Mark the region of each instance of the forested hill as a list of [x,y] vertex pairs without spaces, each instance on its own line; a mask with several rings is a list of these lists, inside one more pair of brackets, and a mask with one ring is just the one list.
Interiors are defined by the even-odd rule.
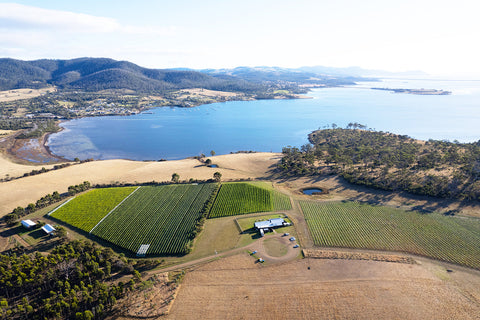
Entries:
[[81,58],[69,60],[45,60],[25,61],[5,58],[0,60],[0,90],[7,90],[21,88],[40,88],[51,84],[64,89],[78,89],[88,91],[96,91],[108,89],[128,89],[140,92],[162,92],[170,90],[199,87],[207,89],[251,93],[265,90],[263,84],[254,83],[237,78],[223,75],[217,76],[189,70],[155,69],[147,69],[126,61],[118,61],[106,58]]
[[348,129],[338,128],[314,131],[309,136],[310,143],[299,148],[287,147],[283,149],[283,157],[278,167],[283,174],[292,176],[303,175],[315,175],[336,172],[350,182],[386,190],[405,191],[416,194],[440,197],[473,200],[480,200],[480,142],[470,143],[462,143],[430,140],[425,142],[412,139],[407,136],[366,130],[364,125],[351,124]]
[[0,60],[0,90],[6,90],[22,88],[40,88],[50,85],[54,85],[61,89],[73,89],[87,91],[98,91],[108,89],[128,89],[139,92],[162,92],[190,88],[200,88],[224,91],[244,92],[248,94],[269,92],[279,89],[286,89],[294,93],[305,93],[303,86],[330,86],[351,85],[358,81],[376,80],[346,74],[338,75],[329,75],[318,72],[314,69],[294,69],[275,67],[239,67],[232,69],[205,69],[201,70],[185,69],[150,69],[141,67],[133,63],[105,58],[80,58],[68,60],[51,60],[47,59],[27,61],[4,58]]

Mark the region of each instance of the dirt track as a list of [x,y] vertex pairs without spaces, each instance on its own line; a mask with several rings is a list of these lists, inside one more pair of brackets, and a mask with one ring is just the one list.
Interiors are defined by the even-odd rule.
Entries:
[[[240,253],[257,251],[256,256],[263,258],[267,264],[273,264],[281,262],[285,262],[293,260],[300,255],[300,248],[293,248],[293,244],[289,242],[288,237],[284,237],[280,234],[276,233],[274,234],[270,234],[257,240],[253,243],[247,246],[226,251],[219,254],[206,257],[162,269],[160,271],[165,272],[190,268],[195,266],[196,267],[215,260]],[[274,257],[269,255],[263,244],[264,241],[271,238],[281,239],[287,249],[287,253],[280,257]],[[157,270],[148,273],[151,274],[158,273],[159,271]],[[256,258],[252,259],[252,263],[255,262]]]

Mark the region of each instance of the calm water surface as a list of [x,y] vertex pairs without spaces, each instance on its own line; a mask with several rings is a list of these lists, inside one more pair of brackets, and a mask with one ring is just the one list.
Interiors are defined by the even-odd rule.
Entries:
[[[208,155],[212,149],[219,155],[242,150],[269,151],[279,152],[286,145],[298,146],[307,143],[307,135],[312,131],[333,123],[343,127],[350,122],[357,122],[378,130],[408,135],[420,139],[458,140],[464,142],[480,140],[480,81],[387,80],[383,82],[364,83],[355,87],[316,89],[308,94],[314,99],[244,101],[211,104],[192,108],[167,107],[151,109],[147,113],[124,117],[117,116],[86,118],[66,122],[61,125],[66,130],[50,136],[48,143],[53,153],[70,159],[79,158],[109,159],[120,158],[136,160],[179,159],[204,153]],[[410,88],[443,89],[452,91],[453,95],[439,96],[397,94],[386,91],[372,90],[367,87]]]

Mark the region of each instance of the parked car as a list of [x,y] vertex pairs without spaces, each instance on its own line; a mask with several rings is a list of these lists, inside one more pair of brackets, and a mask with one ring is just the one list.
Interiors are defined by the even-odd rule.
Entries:
[[292,247],[294,248],[298,248],[299,246],[300,245],[296,244]]
[[284,233],[283,236],[289,236],[289,233]]
[[296,237],[292,237],[288,240],[293,241],[297,240],[294,238]]

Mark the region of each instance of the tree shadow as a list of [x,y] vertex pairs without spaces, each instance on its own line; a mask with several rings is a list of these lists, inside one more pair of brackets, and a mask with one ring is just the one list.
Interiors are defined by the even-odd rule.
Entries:
[[17,234],[28,231],[22,225],[18,225],[4,230],[0,232],[0,237],[9,237],[15,234]]
[[255,228],[251,227],[253,228],[246,229],[241,232],[241,234],[251,234],[258,233]]
[[44,239],[46,240],[39,243],[38,244],[27,249],[26,253],[45,252],[49,252],[53,249],[59,245],[63,243],[63,240],[58,238],[51,238],[47,237]]
[[35,239],[39,239],[43,237],[48,237],[48,235],[40,228],[41,229],[37,229],[29,233],[30,236]]

